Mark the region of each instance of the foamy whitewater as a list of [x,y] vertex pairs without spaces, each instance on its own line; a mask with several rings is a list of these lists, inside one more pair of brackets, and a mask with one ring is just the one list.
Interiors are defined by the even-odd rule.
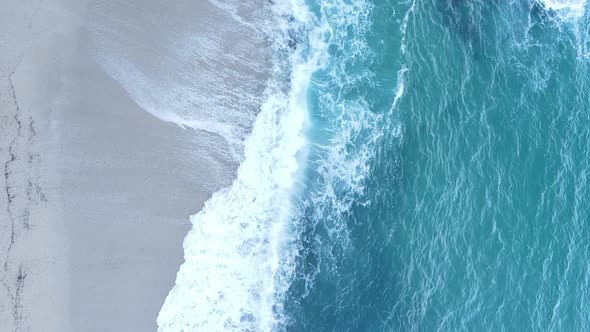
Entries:
[[[284,0],[270,3],[274,17],[265,31],[272,43],[275,65],[250,135],[244,142],[244,156],[233,185],[214,194],[202,211],[191,217],[193,228],[184,241],[185,261],[157,319],[159,331],[569,331],[590,330],[590,249],[590,208],[590,112],[590,21],[587,1],[559,0],[531,1],[443,0]],[[226,9],[225,3],[215,0],[214,5]]]
[[554,10],[561,11],[574,14],[580,16],[584,14],[584,9],[586,4],[586,0],[542,0],[543,4],[548,8]]
[[[178,273],[175,286],[167,297],[157,320],[160,331],[268,331],[284,323],[281,302],[293,271],[294,250],[289,227],[292,210],[291,198],[294,190],[302,151],[306,143],[304,132],[307,116],[307,92],[312,73],[320,67],[326,52],[319,32],[309,31],[310,40],[295,49],[288,47],[293,29],[314,29],[305,4],[295,1],[273,5],[279,29],[269,31],[277,40],[274,46],[276,52],[286,55],[285,63],[276,63],[275,81],[271,81],[266,92],[266,98],[257,117],[251,134],[244,143],[245,157],[237,172],[237,177],[231,187],[214,194],[202,211],[191,217],[193,228],[184,240],[185,260]],[[286,69],[290,73],[289,84],[284,80]]]

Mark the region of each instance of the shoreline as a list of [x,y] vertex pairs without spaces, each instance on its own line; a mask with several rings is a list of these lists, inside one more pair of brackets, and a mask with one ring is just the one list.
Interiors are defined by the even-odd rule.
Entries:
[[[9,301],[0,302],[0,321],[10,322],[9,330],[54,331],[155,331],[158,313],[170,289],[183,258],[183,240],[191,226],[189,216],[198,212],[212,193],[232,183],[238,163],[235,156],[230,155],[231,143],[238,152],[241,145],[213,132],[187,129],[163,120],[154,112],[168,104],[145,104],[138,92],[158,97],[169,84],[159,85],[160,80],[190,84],[192,77],[180,75],[191,68],[203,78],[195,89],[181,87],[169,93],[222,93],[205,80],[222,68],[232,68],[225,74],[237,79],[226,82],[234,89],[222,105],[236,114],[228,124],[224,112],[215,113],[216,121],[236,130],[238,141],[250,130],[265,80],[267,55],[253,46],[260,42],[256,34],[244,34],[236,45],[226,34],[239,31],[232,15],[208,3],[208,10],[218,14],[201,25],[188,25],[199,16],[203,5],[180,3],[168,12],[166,3],[152,0],[141,4],[141,12],[122,1],[111,0],[102,4],[59,0],[51,0],[34,7],[14,1],[6,5],[22,11],[22,16],[14,15],[4,21],[13,37],[13,53],[0,55],[15,61],[14,90],[27,121],[18,126],[10,120],[16,110],[0,114],[3,126],[24,129],[0,132],[2,142],[18,142],[13,148],[0,146],[2,162],[15,160],[10,181],[3,186],[8,193],[14,189],[14,210],[27,211],[30,222],[20,224],[11,253],[11,268],[3,272],[2,280],[10,289]],[[258,62],[254,70],[239,63],[233,67],[228,59],[211,68],[205,66],[209,60],[202,47],[184,42],[184,51],[173,43],[181,28],[196,36],[225,25],[228,30],[218,36],[219,52],[234,52],[251,64]],[[147,89],[144,79],[140,90],[122,81],[100,62],[102,52],[116,50],[110,57],[130,62],[161,90]],[[105,19],[110,13],[122,16],[134,24],[134,29],[125,30]],[[185,106],[203,112],[197,97],[188,104],[173,104],[175,113]],[[118,34],[110,35],[96,31],[97,21]],[[154,15],[165,21],[187,23],[183,25],[155,25]],[[0,89],[10,87],[8,76],[0,70]],[[167,66],[164,73],[159,68],[162,57],[172,65],[181,62],[184,66]],[[254,81],[244,88],[248,98],[238,94],[240,83]],[[5,214],[1,211],[2,236],[11,235],[6,231]],[[235,14],[244,19],[249,11],[238,8]],[[0,102],[9,105],[12,99],[2,94]],[[115,49],[107,38],[121,42]],[[4,194],[0,204],[13,196]]]

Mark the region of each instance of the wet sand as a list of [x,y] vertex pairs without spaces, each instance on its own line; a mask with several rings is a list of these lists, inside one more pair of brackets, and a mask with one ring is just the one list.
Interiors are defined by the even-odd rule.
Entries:
[[[254,27],[235,22],[252,16],[251,9],[243,7],[221,8],[207,3],[178,2],[175,8],[165,1],[146,1],[134,7],[123,1],[87,2],[70,0],[22,1],[9,0],[0,13],[0,153],[4,175],[0,180],[0,255],[3,266],[0,276],[0,323],[3,331],[155,331],[156,318],[183,259],[182,241],[190,226],[189,215],[197,212],[213,191],[230,184],[241,154],[241,141],[251,126],[264,84],[267,56]],[[184,129],[171,121],[170,113],[187,122]],[[112,66],[114,60],[120,60],[126,67]],[[211,110],[211,99],[219,107]],[[209,33],[208,41],[198,36]],[[216,54],[222,61],[212,62]],[[185,127],[192,123],[196,129]]]

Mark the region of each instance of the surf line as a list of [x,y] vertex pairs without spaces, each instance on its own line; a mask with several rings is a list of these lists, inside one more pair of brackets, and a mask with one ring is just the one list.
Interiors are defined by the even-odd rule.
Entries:
[[[301,161],[299,157],[306,144],[304,130],[308,116],[307,94],[313,73],[325,65],[328,52],[324,38],[327,27],[319,25],[303,1],[278,1],[271,5],[277,20],[269,33],[275,40],[272,47],[276,55],[273,77],[266,88],[266,100],[262,105],[250,135],[244,142],[244,160],[238,168],[236,178],[230,187],[216,192],[205,204],[203,210],[191,217],[192,228],[184,240],[184,262],[178,271],[175,285],[168,295],[157,319],[158,331],[270,331],[284,324],[286,320],[282,302],[295,269],[295,244],[289,233],[292,209],[292,195]],[[293,43],[293,33],[299,34],[299,42]]]

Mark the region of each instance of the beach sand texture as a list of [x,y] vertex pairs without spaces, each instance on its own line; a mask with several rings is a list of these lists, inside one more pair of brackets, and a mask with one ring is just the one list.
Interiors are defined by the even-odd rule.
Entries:
[[48,0],[42,1],[3,1],[0,13],[0,157],[2,171],[0,182],[0,331],[154,331],[157,314],[174,282],[176,272],[183,259],[182,241],[190,227],[189,215],[198,211],[213,192],[230,183],[241,156],[241,142],[250,129],[262,97],[269,60],[262,34],[256,27],[257,20],[262,20],[258,2],[184,1],[100,1]]

